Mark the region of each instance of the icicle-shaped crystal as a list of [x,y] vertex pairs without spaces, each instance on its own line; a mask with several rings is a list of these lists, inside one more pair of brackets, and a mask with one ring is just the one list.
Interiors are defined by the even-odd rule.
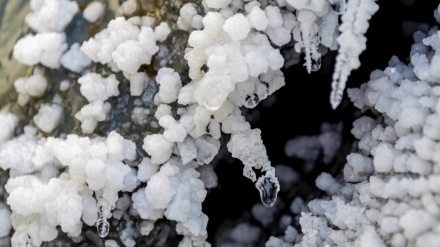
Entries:
[[343,23],[339,26],[339,30],[341,33],[337,39],[339,44],[339,48],[334,71],[332,78],[332,91],[330,95],[330,102],[333,109],[335,109],[341,103],[348,77],[352,70],[359,68],[361,64],[358,56],[366,49],[366,43],[367,39],[364,35],[369,26],[369,21],[372,16],[379,8],[379,7],[374,0],[351,0],[347,3],[346,11],[342,17]]

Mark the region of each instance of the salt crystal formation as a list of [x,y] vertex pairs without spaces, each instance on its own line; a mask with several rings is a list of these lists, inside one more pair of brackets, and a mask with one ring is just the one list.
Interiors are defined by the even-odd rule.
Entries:
[[74,1],[66,0],[30,0],[30,6],[32,11],[26,16],[25,20],[28,25],[35,31],[39,33],[59,32],[63,32],[66,27],[72,20],[79,10],[78,4]]
[[27,65],[35,65],[39,63],[50,68],[56,69],[60,68],[61,64],[60,60],[62,55],[67,48],[65,33],[59,33],[51,32],[49,33],[38,33],[34,35],[29,34],[17,41],[14,47],[13,54],[14,58],[20,62]]
[[[320,70],[322,57],[329,51],[339,49],[331,99],[333,109],[340,103],[348,75],[361,64],[357,58],[365,48],[368,21],[377,10],[374,0],[287,0],[265,1],[221,0],[185,1],[141,1],[129,0],[118,3],[95,1],[86,3],[69,0],[30,0],[30,11],[24,19],[31,30],[17,39],[11,54],[13,59],[32,68],[27,75],[14,78],[14,94],[18,100],[0,109],[0,166],[6,175],[6,185],[0,191],[0,218],[5,219],[0,225],[0,236],[13,246],[40,246],[46,243],[109,246],[164,245],[171,230],[179,235],[179,246],[209,246],[207,226],[209,218],[201,209],[209,189],[218,185],[212,162],[221,149],[223,137],[229,137],[226,149],[243,163],[243,175],[254,183],[262,202],[251,209],[253,217],[264,227],[270,226],[277,214],[278,192],[285,192],[302,178],[285,164],[272,167],[259,129],[253,129],[242,113],[243,108],[252,109],[286,84],[282,69],[298,62],[299,54],[304,54],[307,73]],[[302,197],[296,197],[289,205],[293,214],[300,214],[301,233],[292,226],[293,218],[283,217],[284,237],[269,237],[265,246],[362,246],[366,243],[376,246],[427,245],[440,242],[437,227],[438,204],[436,200],[438,189],[436,141],[440,136],[437,112],[440,46],[437,30],[433,28],[428,34],[416,33],[410,66],[393,58],[387,70],[373,72],[370,82],[358,89],[349,89],[349,95],[355,106],[363,111],[371,110],[372,114],[355,120],[352,133],[359,140],[357,153],[349,154],[344,171],[345,182],[325,172],[318,176],[315,185],[330,197],[310,201],[307,208]],[[320,136],[293,138],[286,147],[286,155],[304,159],[309,173],[319,156],[327,164],[332,163],[341,144],[341,123],[334,126],[324,124]],[[248,246],[259,243],[263,231],[243,221],[224,235],[227,243]]]
[[436,246],[439,240],[438,223],[438,197],[439,187],[437,143],[440,137],[438,129],[439,109],[439,96],[438,85],[440,78],[437,69],[440,65],[437,59],[440,53],[439,29],[433,28],[426,33],[418,31],[413,35],[415,41],[410,52],[410,64],[405,64],[396,57],[392,57],[386,69],[371,72],[370,81],[357,88],[349,89],[348,94],[354,105],[362,112],[371,114],[359,117],[353,124],[352,134],[358,139],[357,152],[349,154],[343,172],[343,178],[333,178],[329,173],[322,173],[316,180],[316,186],[327,193],[326,197],[309,201],[307,212],[302,212],[299,222],[304,236],[289,240],[285,234],[284,238],[271,237],[265,246]]

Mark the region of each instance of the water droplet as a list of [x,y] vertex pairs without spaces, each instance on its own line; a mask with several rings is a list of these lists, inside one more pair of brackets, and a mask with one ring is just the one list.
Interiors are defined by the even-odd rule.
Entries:
[[346,9],[346,0],[333,0],[333,3],[331,5],[336,14],[341,15],[345,13]]
[[277,194],[279,190],[278,186],[276,183],[272,182],[270,178],[265,176],[264,178],[261,178],[257,181],[256,186],[260,193],[260,197],[262,202],[264,206],[269,208],[273,206],[275,203],[277,198]]
[[313,58],[312,61],[311,70],[315,72],[319,70],[321,67],[321,57],[319,57],[319,58],[315,60]]
[[96,223],[98,235],[102,238],[104,238],[108,235],[110,226],[109,222],[107,220],[102,213],[99,213],[99,215],[98,219]]

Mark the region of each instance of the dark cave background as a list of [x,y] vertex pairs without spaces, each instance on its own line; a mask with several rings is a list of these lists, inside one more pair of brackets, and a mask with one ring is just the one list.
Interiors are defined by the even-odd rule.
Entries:
[[[329,101],[334,63],[337,52],[333,51],[325,55],[322,59],[322,66],[319,71],[308,74],[303,65],[303,60],[298,64],[283,70],[287,84],[275,93],[275,101],[271,107],[265,107],[263,102],[254,109],[247,111],[252,128],[259,128],[262,132],[262,139],[266,147],[269,158],[273,165],[281,164],[288,165],[301,174],[300,183],[294,188],[289,188],[306,201],[324,194],[315,187],[315,179],[322,172],[328,172],[334,176],[340,174],[354,140],[350,132],[352,122],[360,115],[345,94],[342,103],[336,110],[332,110]],[[348,79],[347,88],[358,87],[369,80],[370,73],[377,69],[385,69],[392,56],[398,56],[401,61],[408,63],[408,58],[411,46],[413,42],[412,33],[416,30],[408,27],[416,27],[424,24],[430,27],[438,25],[433,14],[440,2],[432,0],[421,1],[411,0],[378,0],[379,10],[371,17],[369,29],[366,34],[367,40],[367,49],[360,55],[361,67],[353,71]],[[216,241],[226,229],[230,229],[238,223],[244,220],[256,225],[260,224],[251,215],[251,209],[254,204],[261,203],[258,191],[250,180],[242,176],[243,165],[226,151],[217,162],[215,170],[218,176],[218,187],[210,190],[203,204],[203,212],[209,216],[208,229],[208,242],[216,246]],[[316,165],[314,170],[307,174],[302,171],[303,161],[287,157],[284,152],[285,143],[292,138],[303,135],[316,135],[320,133],[320,127],[323,122],[337,123],[342,121],[344,128],[342,134],[344,148],[339,151],[334,162],[339,164],[321,165]],[[265,241],[272,235],[283,234],[277,229],[278,221],[265,229],[257,246],[264,246]],[[280,194],[276,206],[281,207],[281,212],[289,211],[291,197],[285,198],[285,194]],[[402,28],[404,24],[409,22],[416,25],[405,25],[406,29]],[[256,116],[258,120],[251,121]]]

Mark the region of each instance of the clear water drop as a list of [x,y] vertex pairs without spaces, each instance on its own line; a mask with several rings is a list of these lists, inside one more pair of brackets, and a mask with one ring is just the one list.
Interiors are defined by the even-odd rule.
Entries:
[[268,208],[272,207],[275,203],[277,198],[277,194],[279,190],[278,184],[273,182],[272,182],[270,178],[265,176],[266,177],[261,178],[257,181],[256,186],[260,193],[260,197],[262,202],[264,206]]
[[319,58],[315,60],[313,58],[312,61],[311,70],[314,72],[318,71],[321,67],[321,57],[319,57]]
[[332,8],[335,12],[336,14],[341,15],[345,13],[346,9],[346,0],[333,0],[331,4]]
[[105,238],[109,233],[110,224],[109,223],[105,217],[100,213],[98,219],[96,223],[97,228],[97,232],[98,234],[101,238]]

